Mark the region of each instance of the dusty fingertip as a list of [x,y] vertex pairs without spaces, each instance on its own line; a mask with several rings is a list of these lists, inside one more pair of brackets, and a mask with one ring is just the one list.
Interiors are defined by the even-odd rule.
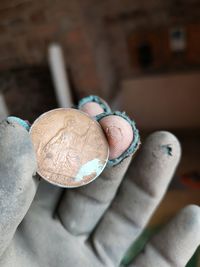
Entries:
[[7,121],[11,123],[16,123],[23,127],[24,128],[28,131],[29,131],[30,127],[30,123],[26,120],[24,120],[20,118],[13,116],[9,116],[8,118],[7,116]]
[[89,102],[87,103],[81,107],[80,106],[80,110],[86,113],[90,116],[93,117],[104,112],[104,109],[97,103],[93,102]]
[[102,113],[106,112],[111,112],[111,110],[108,104],[103,99],[99,97],[94,95],[91,95],[81,99],[78,104],[78,109],[88,114],[89,116],[94,117]]
[[132,128],[130,124],[123,118],[119,116],[113,115],[111,115],[104,118],[99,121],[103,129],[106,134],[109,145],[110,152],[109,155],[109,159],[113,159],[117,158],[125,151],[126,151],[132,142],[134,137]]
[[146,143],[150,144],[145,147],[150,148],[152,149],[152,153],[157,153],[159,156],[160,154],[164,155],[169,158],[176,158],[178,162],[179,161],[181,156],[181,145],[179,141],[176,136],[172,133],[167,131],[156,131],[149,135],[146,141]]
[[97,116],[97,119],[106,134],[109,145],[109,160],[108,165],[112,166],[116,165],[122,161],[125,158],[134,153],[137,149],[140,143],[139,133],[135,125],[134,121],[131,121],[129,117],[124,113],[123,113],[116,111],[116,112],[108,114],[103,114],[99,116]]
[[[183,209],[182,209],[179,215],[187,226],[191,227],[192,225],[196,227],[194,228],[200,229],[200,207],[196,205],[192,204],[187,206]],[[199,231],[199,235],[200,237],[200,233]]]

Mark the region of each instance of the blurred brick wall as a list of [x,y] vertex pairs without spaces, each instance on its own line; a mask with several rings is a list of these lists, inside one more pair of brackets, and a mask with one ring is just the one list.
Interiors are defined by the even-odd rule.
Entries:
[[13,70],[5,71],[1,71],[0,76],[0,90],[3,94],[4,98],[8,111],[9,115],[13,115],[27,120],[31,123],[40,115],[45,112],[51,109],[58,108],[57,103],[55,95],[53,86],[51,82],[49,70],[45,67],[38,67],[31,67],[23,69],[22,68]]
[[[148,41],[152,44],[154,52],[157,55],[154,66],[159,72],[174,71],[181,69],[181,65],[186,69],[195,68],[200,66],[200,0],[134,0],[136,1],[128,0],[121,1],[119,0],[109,0],[105,2],[103,10],[108,32],[109,32],[110,43],[112,47],[112,51],[113,63],[118,71],[118,75],[121,79],[132,78],[134,75],[143,74],[136,62],[137,60],[136,48],[138,45],[141,35],[146,35]],[[169,49],[169,38],[168,33],[170,29],[177,26],[184,27],[186,31],[187,50],[185,55],[176,59]],[[132,42],[132,48],[129,47],[129,41]]]
[[0,0],[0,71],[8,69],[13,69],[26,66],[39,65],[43,65],[47,64],[47,47],[50,42],[59,42],[64,50],[66,63],[67,67],[70,71],[72,81],[80,96],[91,93],[95,94],[106,95],[107,90],[112,87],[113,81],[112,67],[110,62],[106,43],[102,37],[100,17],[96,16],[97,10],[95,4],[92,9],[89,1],[76,1],[78,0],[66,1],[61,0],[55,1],[50,1],[42,0],[38,1],[28,0]]
[[[36,65],[47,65],[47,47],[50,42],[59,42],[64,50],[66,63],[71,75],[71,79],[79,97],[91,93],[98,94],[107,98],[117,91],[120,81],[134,74],[134,69],[131,63],[130,56],[127,45],[127,39],[129,35],[135,31],[145,30],[145,31],[158,29],[169,27],[173,25],[196,25],[200,20],[200,0],[125,0],[70,0],[66,1],[62,0],[42,0],[38,1],[30,0],[0,0],[0,71],[8,69],[12,69]],[[200,37],[198,34],[199,30],[197,30],[197,38],[191,37],[192,42],[197,42],[195,50],[199,54]],[[196,59],[197,55],[191,52],[190,59]],[[197,28],[192,28],[193,33]]]

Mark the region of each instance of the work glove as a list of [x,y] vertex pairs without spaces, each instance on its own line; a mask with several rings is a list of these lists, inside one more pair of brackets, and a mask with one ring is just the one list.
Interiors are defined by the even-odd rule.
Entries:
[[[133,160],[130,171],[127,171],[134,150],[130,151],[128,147],[121,158],[117,149],[126,139],[130,139],[131,133],[122,127],[120,143],[112,133],[114,116],[127,121],[118,114],[108,116],[109,110],[106,116],[102,116],[99,122],[107,131],[108,142],[112,153],[108,165],[97,179],[88,185],[73,189],[63,189],[45,182],[36,173],[37,169],[36,158],[30,136],[22,124],[11,118],[0,122],[0,267],[118,267],[125,253],[130,246],[140,235],[165,194],[167,187],[180,159],[181,150],[179,142],[173,134],[163,131],[153,133],[144,141]],[[148,242],[143,252],[136,257],[129,267],[184,267],[200,243],[200,208],[194,205],[190,205],[181,210],[176,217]],[[95,108],[92,104],[86,111],[96,116],[102,111],[92,112]],[[113,155],[117,155],[115,159]]]

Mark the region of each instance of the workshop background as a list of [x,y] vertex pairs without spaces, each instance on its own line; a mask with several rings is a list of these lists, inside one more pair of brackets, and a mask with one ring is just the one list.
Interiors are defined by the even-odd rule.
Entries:
[[[146,135],[155,130],[169,130],[176,134],[182,143],[183,151],[183,157],[167,194],[143,235],[134,247],[130,250],[123,264],[127,264],[132,257],[137,254],[151,234],[176,213],[178,209],[190,203],[200,204],[200,55],[200,0],[194,0],[83,0],[56,0],[42,0],[38,1],[28,0],[0,0],[0,120],[10,114],[26,119],[32,122],[42,113],[50,109],[66,105],[72,102],[76,104],[79,99],[90,94],[99,95],[110,103],[112,108],[126,111],[136,122],[143,139]],[[200,259],[197,252],[188,266],[193,267],[200,267]]]

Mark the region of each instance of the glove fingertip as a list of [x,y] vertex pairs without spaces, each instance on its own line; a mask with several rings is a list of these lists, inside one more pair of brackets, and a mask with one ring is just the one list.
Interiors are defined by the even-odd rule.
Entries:
[[22,119],[15,116],[9,116],[7,119],[8,122],[12,123],[16,123],[23,127],[28,131],[29,131],[30,127],[29,123],[26,121]]

